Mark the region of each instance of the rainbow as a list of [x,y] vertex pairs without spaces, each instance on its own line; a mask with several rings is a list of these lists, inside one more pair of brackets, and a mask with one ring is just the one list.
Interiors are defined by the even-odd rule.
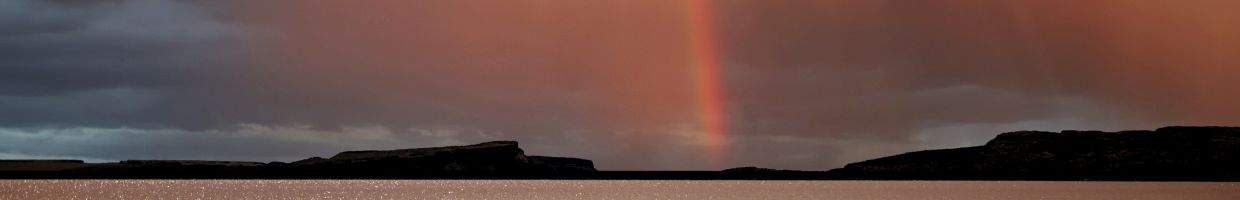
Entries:
[[688,31],[690,64],[693,70],[693,76],[698,119],[699,125],[702,129],[706,143],[705,152],[712,164],[721,164],[727,155],[728,137],[728,122],[724,102],[724,88],[721,81],[721,67],[719,63],[719,50],[717,44],[713,9],[710,0],[688,0],[688,22],[690,27]]

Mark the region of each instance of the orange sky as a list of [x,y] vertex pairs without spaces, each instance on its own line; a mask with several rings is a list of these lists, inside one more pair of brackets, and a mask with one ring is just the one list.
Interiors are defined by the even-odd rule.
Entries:
[[[1150,128],[1171,124],[1240,124],[1240,96],[1234,84],[1240,70],[1240,28],[1235,1],[1134,2],[1130,1],[649,1],[413,1],[381,0],[362,3],[339,1],[247,2],[240,19],[262,31],[250,40],[258,52],[250,59],[270,72],[264,86],[276,91],[255,95],[273,102],[291,97],[302,98],[293,104],[270,103],[283,120],[327,124],[447,124],[516,132],[519,138],[559,137],[562,132],[585,134],[585,140],[619,140],[606,145],[610,150],[587,153],[615,167],[643,167],[647,164],[630,164],[646,155],[663,154],[668,163],[685,159],[707,161],[700,149],[714,144],[700,132],[728,133],[736,137],[734,164],[650,164],[672,168],[697,168],[749,163],[776,163],[793,168],[837,164],[841,161],[935,145],[917,138],[936,137],[927,131],[953,127],[982,127],[968,131],[985,133],[950,142],[978,143],[996,132],[1017,129],[1113,129]],[[764,158],[771,154],[787,154],[808,148],[847,152],[800,161]],[[798,148],[766,150],[784,137],[806,142]],[[702,78],[702,62],[718,65],[714,82]],[[692,2],[708,4],[709,10],[686,8]],[[707,11],[715,14],[707,19],[685,18]],[[698,114],[719,111],[714,123]],[[717,92],[701,86],[703,81],[722,86]],[[685,142],[692,150],[669,148]],[[341,117],[325,117],[318,113],[335,113]],[[709,35],[709,42],[693,41]]]
[[[692,55],[686,4],[672,1],[373,1],[362,4],[336,1],[281,3],[277,12],[262,8],[254,22],[278,32],[256,43],[267,52],[256,60],[264,65],[278,65],[280,82],[315,97],[314,101],[356,102],[373,105],[358,123],[397,119],[394,123],[457,124],[461,121],[476,120],[487,122],[464,125],[498,129],[526,129],[521,131],[561,132],[565,130],[587,130],[595,134],[647,135],[688,128],[698,133],[698,106]],[[653,151],[667,139],[660,136],[625,136],[625,151]],[[404,116],[443,113],[413,121]],[[681,149],[688,154],[702,155],[701,148]],[[324,99],[313,90],[338,94]],[[693,136],[684,140],[703,140],[702,136]],[[721,145],[703,141],[699,145],[712,146]],[[355,96],[372,97],[359,100]]]
[[[683,22],[675,21],[683,14],[677,3],[643,2],[614,2],[508,1],[468,2],[439,1],[433,2],[377,1],[361,4],[347,2],[324,1],[283,4],[288,12],[275,13],[273,18],[262,18],[264,24],[281,31],[269,40],[261,41],[276,57],[263,57],[260,61],[284,66],[292,78],[313,77],[306,84],[351,88],[362,86],[379,86],[398,98],[439,94],[418,92],[425,84],[446,84],[478,87],[478,96],[497,95],[476,100],[481,104],[543,100],[539,92],[570,92],[573,98],[599,99],[581,107],[631,123],[661,120],[670,111],[686,109],[693,99],[687,65]],[[417,83],[419,77],[441,78],[439,83]]]
[[578,0],[424,0],[312,1],[237,0],[213,1],[149,0],[71,1],[10,0],[0,4],[0,69],[0,157],[79,158],[94,160],[189,158],[207,160],[286,161],[350,150],[404,148],[516,140],[531,154],[589,158],[601,169],[672,170],[714,170],[739,166],[823,170],[866,159],[909,151],[978,145],[1005,131],[1082,129],[1097,130],[1151,129],[1169,125],[1240,125],[1240,60],[1239,0],[1138,1],[1134,0]]

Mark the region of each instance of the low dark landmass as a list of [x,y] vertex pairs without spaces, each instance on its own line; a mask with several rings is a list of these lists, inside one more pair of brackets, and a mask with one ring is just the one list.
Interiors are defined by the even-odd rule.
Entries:
[[[0,178],[129,178],[192,179],[526,179],[535,178],[554,179],[587,177],[596,173],[592,161],[582,159],[525,155],[516,142],[498,141],[472,145],[380,151],[352,151],[340,153],[330,158],[315,157],[289,163],[277,162],[266,163],[227,161],[159,160],[128,160],[115,163],[84,163],[80,161],[38,161],[32,160],[0,162]],[[57,166],[53,170],[46,166]]]
[[85,167],[87,165],[84,161],[78,160],[0,160],[0,172],[11,171],[29,171],[33,172],[50,171],[58,171],[74,169]]
[[1151,131],[1123,131],[1119,132],[1077,131],[1050,132],[1028,131],[1004,133],[982,146],[914,152],[849,164],[842,168],[829,171],[831,177],[845,179],[994,180],[1114,180],[1119,181],[1142,180],[1240,180],[1240,127],[1167,127]]
[[1050,132],[1028,131],[1004,133],[982,146],[914,152],[849,164],[842,168],[825,171],[799,171],[745,167],[716,171],[597,171],[590,160],[571,158],[525,155],[516,142],[502,141],[462,146],[376,151],[352,151],[340,153],[330,158],[315,157],[288,163],[276,162],[267,163],[226,161],[154,160],[130,160],[113,163],[87,163],[77,160],[0,160],[0,178],[17,179],[37,178],[78,179],[358,179],[633,179],[656,180],[1059,180],[1240,181],[1240,127],[1168,127],[1151,131],[1123,131],[1119,132],[1077,131]]

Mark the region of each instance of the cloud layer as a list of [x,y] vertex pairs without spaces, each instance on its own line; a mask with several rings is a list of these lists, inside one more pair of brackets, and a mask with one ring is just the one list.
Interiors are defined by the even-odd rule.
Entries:
[[606,169],[714,169],[743,165],[800,169],[825,169],[868,158],[911,150],[980,144],[1002,131],[1077,129],[1143,129],[1172,124],[1240,125],[1240,91],[1231,84],[1240,72],[1240,27],[1231,1],[1146,2],[1117,1],[716,1],[719,46],[726,72],[727,105],[732,125],[731,162],[724,166],[705,165],[700,131],[695,122],[685,5],[676,1],[224,1],[205,2],[166,0],[69,1],[16,0],[0,4],[0,35],[0,153],[0,157],[88,158],[94,160],[157,158],[229,159],[266,161],[330,155],[338,150],[400,148],[473,143],[491,140],[519,140],[530,153],[587,157]]

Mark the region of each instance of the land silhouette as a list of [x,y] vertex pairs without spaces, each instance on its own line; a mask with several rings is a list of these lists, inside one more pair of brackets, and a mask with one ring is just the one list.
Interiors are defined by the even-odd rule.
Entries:
[[589,159],[525,155],[515,141],[498,141],[471,145],[410,149],[343,152],[329,158],[315,157],[288,163],[280,162],[261,163],[257,162],[173,160],[129,160],[112,163],[87,163],[80,160],[0,160],[0,178],[19,179],[130,179],[457,179],[590,179],[703,180],[1096,180],[1121,181],[1240,181],[1240,127],[1190,127],[1178,126],[1149,130],[1109,132],[1095,131],[1063,131],[1059,132],[1025,131],[1003,133],[982,146],[912,152],[849,164],[841,168],[822,171],[779,170],[754,167],[742,167],[716,171],[598,171]]

